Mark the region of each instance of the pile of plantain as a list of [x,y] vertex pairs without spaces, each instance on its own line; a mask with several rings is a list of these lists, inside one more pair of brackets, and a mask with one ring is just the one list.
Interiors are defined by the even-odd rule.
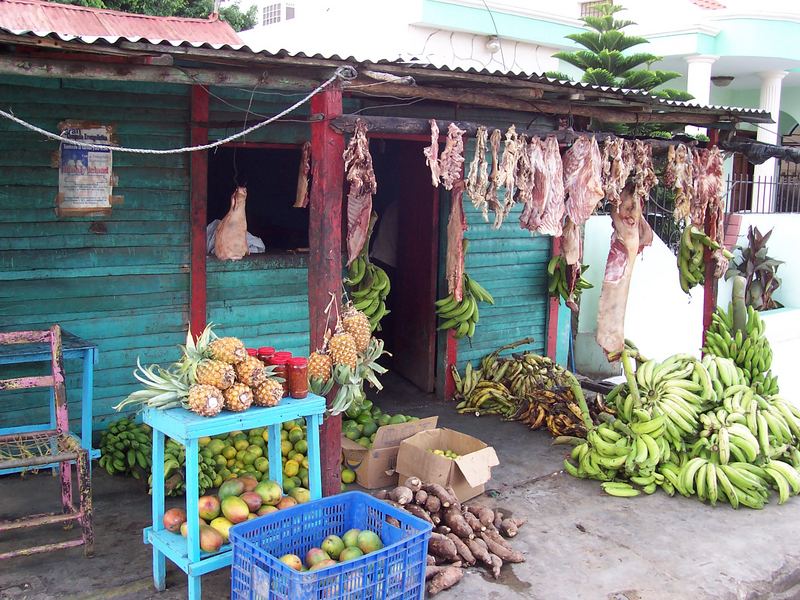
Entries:
[[476,417],[485,414],[497,414],[508,420],[522,421],[533,430],[545,425],[552,435],[583,437],[593,425],[587,404],[580,385],[574,375],[548,358],[531,352],[517,353],[501,358],[500,353],[532,342],[532,338],[525,338],[504,346],[484,357],[476,370],[467,362],[463,376],[453,367],[453,375],[456,386],[455,398],[458,402],[456,409],[461,413],[474,413]]

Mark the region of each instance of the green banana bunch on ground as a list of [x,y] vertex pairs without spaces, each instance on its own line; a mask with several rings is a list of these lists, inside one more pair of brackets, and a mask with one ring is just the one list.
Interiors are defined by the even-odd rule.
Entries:
[[582,276],[589,269],[589,265],[580,265],[580,275],[574,285],[572,292],[569,277],[570,265],[567,264],[565,257],[559,254],[552,257],[549,262],[547,267],[548,277],[548,292],[550,296],[563,298],[566,301],[576,301],[579,297],[583,290],[595,287]]
[[442,321],[437,330],[454,329],[456,338],[473,337],[479,318],[479,301],[494,305],[494,299],[490,293],[466,273],[463,274],[462,300],[458,301],[452,293],[435,302],[437,314]]
[[564,464],[565,471],[574,476],[599,480],[605,492],[614,496],[631,497],[661,489],[669,495],[693,496],[712,505],[725,501],[733,507],[762,508],[770,499],[772,490],[777,491],[779,505],[800,492],[800,409],[776,395],[761,395],[749,385],[745,372],[729,358],[707,355],[700,361],[688,355],[675,355],[662,362],[642,361],[634,373],[625,351],[622,358],[626,380],[605,397],[605,402],[617,415],[601,414],[603,422],[588,431],[586,439],[564,438],[568,443],[576,444]]
[[136,423],[126,418],[113,422],[101,435],[100,444],[101,455],[98,464],[111,475],[118,474],[129,475],[139,479],[150,472],[152,451],[152,434],[151,429],[148,425]]
[[681,235],[677,261],[679,270],[679,277],[681,288],[685,293],[689,293],[692,288],[705,282],[704,248],[708,248],[712,251],[721,250],[723,255],[730,260],[734,256],[726,249],[721,247],[719,243],[712,239],[694,226],[686,226]]
[[379,328],[380,320],[390,312],[386,307],[386,301],[391,289],[391,284],[387,273],[380,267],[370,262],[365,251],[353,261],[348,268],[347,275],[343,282],[349,297],[356,309],[362,311],[368,318],[373,331]]
[[734,324],[734,308],[732,302],[726,311],[718,306],[712,317],[712,321],[705,335],[704,353],[732,359],[742,371],[748,383],[753,386],[754,390],[763,395],[773,395],[779,392],[776,378],[770,370],[773,354],[768,340],[765,335],[765,323],[751,305],[746,307],[746,322],[743,327],[737,329]]

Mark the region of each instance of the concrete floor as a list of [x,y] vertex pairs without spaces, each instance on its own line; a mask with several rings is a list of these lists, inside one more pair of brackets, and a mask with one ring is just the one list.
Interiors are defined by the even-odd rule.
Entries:
[[[477,436],[495,447],[501,462],[482,502],[529,520],[512,544],[529,558],[525,564],[504,566],[502,580],[487,579],[484,569],[471,569],[457,587],[438,596],[444,600],[525,598],[544,600],[776,599],[787,600],[800,597],[800,497],[783,506],[774,504],[761,511],[733,510],[725,506],[712,508],[689,499],[671,498],[660,492],[652,496],[624,499],[604,495],[596,482],[576,480],[559,471],[565,448],[551,446],[547,432],[530,432],[518,423],[505,423],[493,417],[477,418],[455,414],[451,405],[440,403],[399,380],[376,399],[387,412],[401,412],[424,416],[439,415],[441,425]],[[159,594],[151,586],[150,548],[142,543],[141,531],[149,521],[149,497],[142,485],[134,480],[108,476],[99,468],[94,476],[97,538],[96,557],[86,560],[78,549],[10,561],[0,566],[0,600],[62,599],[177,599],[186,597],[185,576],[168,565],[167,591]],[[23,514],[23,508],[38,511],[53,509],[57,501],[57,484],[48,474],[24,478],[0,477],[0,519]],[[228,570],[203,577],[204,598],[227,598],[229,593]],[[64,531],[26,532],[12,539],[0,538],[0,552],[27,543],[38,542],[48,532],[52,541],[63,539]]]

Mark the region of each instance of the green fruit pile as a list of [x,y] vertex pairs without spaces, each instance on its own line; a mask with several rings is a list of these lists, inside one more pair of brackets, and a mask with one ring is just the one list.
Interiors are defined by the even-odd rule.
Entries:
[[733,507],[761,508],[769,501],[771,488],[778,491],[779,504],[800,492],[800,410],[778,396],[757,394],[750,386],[744,374],[731,359],[707,355],[701,361],[689,355],[675,355],[662,362],[644,361],[634,372],[626,349],[622,356],[627,382],[619,385],[607,395],[604,402],[616,412],[616,418],[607,414],[603,422],[589,431],[585,440],[580,440],[564,464],[565,470],[573,476],[601,480],[605,493],[627,497],[656,492],[659,487],[670,495],[694,496],[713,505],[726,501]]
[[138,479],[143,478],[150,470],[152,452],[152,439],[151,428],[144,424],[136,424],[125,417],[111,424],[108,429],[101,434],[100,446],[101,454],[99,464],[111,475],[117,474],[130,475]]
[[453,460],[460,458],[460,455],[451,450],[447,449],[429,449],[428,451],[433,454],[437,455]]
[[494,305],[494,299],[491,294],[476,281],[464,272],[462,290],[462,299],[458,301],[452,293],[444,298],[437,300],[435,304],[438,317],[443,321],[438,330],[454,329],[456,338],[473,337],[479,318],[479,310],[478,301]]
[[362,252],[349,266],[347,276],[344,280],[348,293],[356,309],[364,313],[368,317],[372,331],[377,329],[382,318],[391,312],[386,307],[386,302],[391,286],[388,276],[382,268],[370,262],[366,252]]
[[418,420],[418,417],[385,414],[369,400],[365,400],[358,408],[346,411],[345,418],[342,423],[342,432],[344,436],[366,448],[371,448],[375,438],[378,428],[385,425],[399,424]]
[[329,535],[322,541],[319,547],[311,547],[305,555],[305,562],[296,554],[286,554],[277,559],[296,571],[314,571],[345,562],[351,561],[381,549],[384,545],[381,539],[375,532],[368,530],[350,529],[341,536]]

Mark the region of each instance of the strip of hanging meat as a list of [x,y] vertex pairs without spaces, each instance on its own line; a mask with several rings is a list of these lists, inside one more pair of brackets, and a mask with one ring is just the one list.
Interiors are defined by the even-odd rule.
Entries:
[[604,141],[603,156],[602,180],[606,200],[613,205],[618,205],[620,201],[620,195],[627,182],[628,178],[633,167],[633,146],[631,142],[615,137],[609,137]]
[[489,185],[488,166],[486,159],[486,155],[488,139],[488,133],[486,127],[479,126],[476,133],[474,156],[470,166],[469,172],[466,183],[466,191],[474,207],[482,212],[484,221],[488,222],[488,205],[486,197]]
[[664,174],[664,183],[673,188],[675,195],[673,216],[676,223],[682,223],[689,216],[694,192],[694,167],[692,153],[683,143],[676,145],[671,145],[668,150],[667,162]]
[[514,175],[515,184],[514,199],[514,203],[520,203],[526,208],[532,201],[534,185],[534,177],[531,164],[531,158],[527,136],[523,134],[518,137],[518,146],[516,168]]
[[[555,136],[548,136],[545,141],[543,147],[543,163],[542,168],[543,180],[541,186],[545,193],[542,212],[536,222],[535,227],[537,232],[544,235],[562,236],[562,224],[565,211],[563,167],[558,142]],[[539,187],[539,180],[537,176],[535,192]]]
[[566,280],[569,297],[565,304],[573,311],[577,312],[578,308],[573,296],[574,291],[581,274],[582,245],[580,232],[580,228],[567,215],[563,229],[561,239],[561,255],[565,258],[567,265]]
[[578,226],[582,225],[591,215],[604,196],[602,184],[602,158],[595,138],[581,135],[565,153],[563,158],[564,186],[567,194],[566,207],[566,212],[569,218]]
[[344,153],[344,158],[346,177],[349,187],[347,202],[347,227],[348,267],[362,250],[368,238],[370,217],[372,212],[372,196],[377,190],[377,184],[373,168],[369,145],[366,135],[367,129],[365,123],[359,119],[355,125],[354,133]]
[[453,123],[449,123],[448,132],[445,147],[439,159],[439,169],[441,176],[442,185],[447,190],[452,190],[455,181],[463,180],[464,149],[463,136],[466,132]]
[[459,303],[463,298],[464,252],[463,244],[464,238],[464,232],[468,229],[463,207],[464,179],[458,179],[453,184],[451,196],[451,207],[447,229],[446,279],[448,286],[448,292],[452,294]]
[[652,162],[652,147],[641,140],[635,140],[633,146],[633,168],[634,194],[640,201],[643,205],[649,198],[650,189],[658,183]]
[[519,140],[515,126],[511,125],[505,135],[504,147],[502,157],[498,168],[495,174],[495,186],[498,190],[502,187],[505,188],[504,199],[495,215],[494,229],[499,229],[510,211],[514,203],[515,191],[515,179],[516,165],[520,151]]
[[293,207],[298,208],[304,208],[308,207],[310,196],[311,160],[311,144],[307,140],[302,147],[295,202]]
[[598,326],[596,339],[607,355],[613,355],[622,351],[624,346],[624,323],[631,280],[636,257],[644,247],[652,242],[652,231],[642,216],[642,203],[636,194],[633,186],[629,185],[622,191],[620,204],[611,207],[611,215],[613,230],[598,309]]
[[[694,196],[690,212],[692,225],[705,232],[705,216],[709,215],[709,229],[713,234],[714,239],[722,246],[724,239],[724,229],[723,182],[722,178],[723,170],[723,157],[718,147],[714,146],[710,149],[694,150]],[[719,249],[713,253],[715,261],[715,274],[717,278],[723,276],[728,266],[728,261]]]
[[438,125],[435,119],[430,119],[431,131],[431,146],[424,148],[423,152],[426,158],[426,163],[429,167],[431,171],[432,183],[434,187],[438,187],[440,178],[440,168],[438,156],[439,145],[439,130]]
[[489,138],[489,147],[491,154],[491,170],[489,175],[487,192],[486,193],[486,201],[489,209],[496,215],[501,209],[498,193],[499,191],[499,183],[500,178],[499,173],[500,165],[499,156],[502,133],[499,129],[494,129]]
[[520,218],[520,227],[531,231],[535,231],[545,204],[547,191],[545,183],[544,145],[539,138],[534,137],[530,141],[526,152],[530,166],[531,174],[531,196],[520,200],[523,204],[523,209]]

